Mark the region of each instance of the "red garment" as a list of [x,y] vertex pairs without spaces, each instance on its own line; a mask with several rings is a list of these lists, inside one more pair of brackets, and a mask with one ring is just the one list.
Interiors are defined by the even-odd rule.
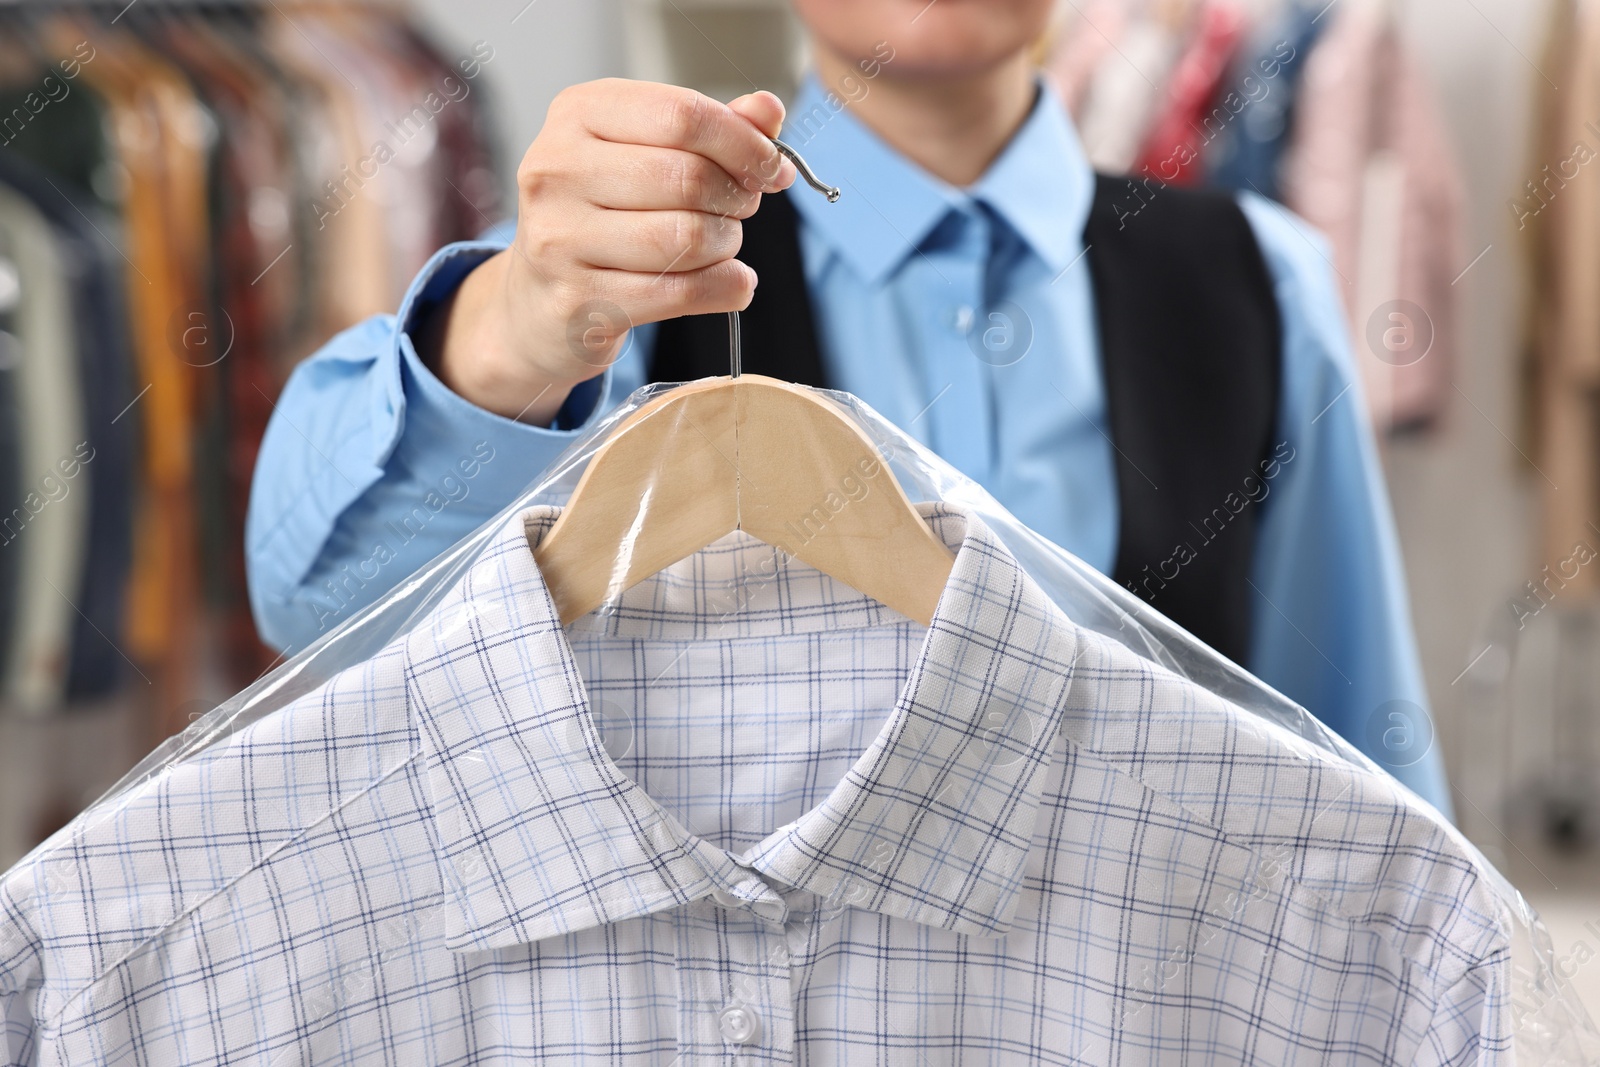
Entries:
[[1168,184],[1198,185],[1204,177],[1202,155],[1206,146],[1236,117],[1246,99],[1240,91],[1228,95],[1242,103],[1230,108],[1224,85],[1240,41],[1248,27],[1245,12],[1234,4],[1220,0],[1205,5],[1197,15],[1198,28],[1172,74],[1163,104],[1134,167],[1134,173],[1154,177]]

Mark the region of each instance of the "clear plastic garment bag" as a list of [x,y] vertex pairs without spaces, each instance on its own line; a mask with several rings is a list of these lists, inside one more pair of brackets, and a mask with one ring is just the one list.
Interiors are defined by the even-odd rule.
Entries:
[[[990,495],[850,394],[803,390],[847,419],[860,433],[865,463],[838,469],[838,486],[790,521],[797,536],[827,538],[836,518],[868,494],[891,491],[891,479],[910,501],[938,502],[984,524],[1012,554],[1022,570],[1076,626],[1231,704],[1282,743],[1301,746],[1306,758],[1383,772],[1299,707],[1176,627],[1147,604],[1012,518]],[[37,865],[54,851],[69,860],[85,827],[117,820],[119,812],[172,773],[216,747],[239,743],[253,727],[423,627],[441,625],[436,615],[443,603],[459,628],[502,609],[492,598],[460,602],[458,586],[507,527],[528,511],[567,504],[592,461],[619,429],[684,386],[645,386],[599,422],[500,515],[311,646],[161,745],[75,821],[42,845],[28,862]],[[1396,784],[1406,815],[1438,826],[1493,904],[1480,917],[1504,943],[1494,1028],[1514,1051],[1514,1062],[1546,1065],[1600,1062],[1600,1037],[1560,971],[1546,930],[1519,893],[1433,809]],[[647,531],[652,503],[684,492],[680,473],[666,457],[659,468],[631,472],[636,484],[645,486],[630,528]],[[757,569],[722,576],[716,594],[732,616],[767,595],[772,576]],[[743,465],[736,402],[725,439],[715,426],[680,424],[672,432],[702,438],[735,468]],[[804,426],[786,428],[784,465],[837,460],[831,444],[805,438]],[[599,626],[626,596],[625,562],[601,604],[575,623]],[[626,537],[608,552],[626,562],[638,547]]]

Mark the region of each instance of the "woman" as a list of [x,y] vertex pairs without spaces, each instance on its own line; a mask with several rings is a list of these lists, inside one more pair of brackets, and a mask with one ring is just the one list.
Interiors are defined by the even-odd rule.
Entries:
[[[795,0],[815,61],[790,115],[764,91],[721,104],[679,87],[609,79],[560,93],[518,170],[518,219],[478,241],[444,248],[418,277],[396,316],[377,317],[337,337],[293,375],[265,440],[252,495],[248,552],[253,606],[263,635],[287,651],[303,647],[500,509],[578,433],[641,383],[718,372],[717,313],[746,308],[747,369],[850,390],[985,486],[1022,520],[1104,571],[1307,708],[1448,814],[1449,797],[1429,723],[1396,540],[1338,301],[1319,237],[1269,202],[1095,178],[1065,112],[1041,83],[1030,57],[1054,4],[1044,0]],[[797,175],[767,139],[782,132],[844,196],[837,204],[786,189]]]

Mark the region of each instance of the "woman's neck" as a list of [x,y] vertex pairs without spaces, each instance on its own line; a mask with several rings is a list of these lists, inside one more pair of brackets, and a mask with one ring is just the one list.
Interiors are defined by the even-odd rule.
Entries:
[[980,178],[1025,120],[1034,102],[1036,81],[1033,66],[1026,53],[1020,53],[994,69],[960,79],[896,78],[886,66],[861,94],[862,75],[853,65],[813,40],[814,66],[821,85],[846,100],[856,117],[901,154],[949,184],[964,188]]

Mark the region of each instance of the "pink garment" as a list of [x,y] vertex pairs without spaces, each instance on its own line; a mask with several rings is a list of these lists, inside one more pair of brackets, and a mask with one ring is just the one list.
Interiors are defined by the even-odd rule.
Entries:
[[1095,72],[1113,50],[1114,44],[1124,32],[1127,20],[1122,5],[1111,0],[1091,0],[1080,8],[1071,8],[1072,17],[1066,21],[1044,62],[1042,72],[1074,119],[1079,119]]
[[1462,246],[1463,194],[1461,179],[1436,106],[1415,56],[1399,40],[1392,21],[1377,3],[1348,0],[1328,13],[1333,20],[1307,61],[1282,177],[1286,204],[1328,236],[1352,328],[1357,359],[1375,427],[1380,430],[1426,426],[1441,416],[1450,396],[1458,330],[1455,280],[1469,263]]

